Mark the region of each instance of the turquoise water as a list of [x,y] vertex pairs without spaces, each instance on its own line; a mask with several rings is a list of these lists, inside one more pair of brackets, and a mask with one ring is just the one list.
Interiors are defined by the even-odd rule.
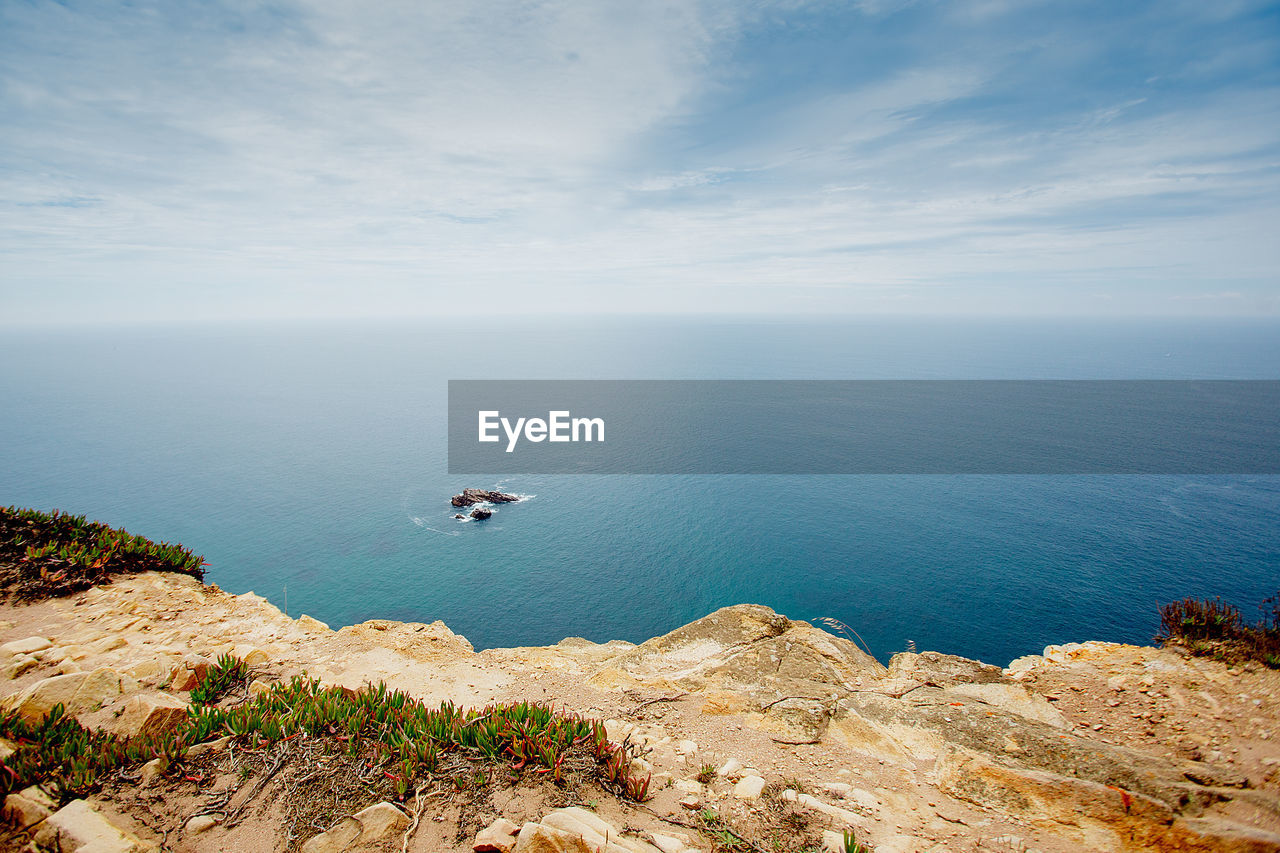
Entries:
[[[0,334],[0,502],[76,511],[148,536],[184,542],[210,561],[209,580],[235,593],[252,589],[281,605],[339,626],[372,618],[444,621],[479,647],[553,643],[565,636],[642,641],[727,604],[758,601],[795,618],[836,617],[852,626],[882,660],[914,640],[917,645],[1002,663],[1051,643],[1091,639],[1144,642],[1155,632],[1157,603],[1186,595],[1221,595],[1251,610],[1280,587],[1280,477],[1008,476],[526,476],[488,482],[446,474],[445,403],[449,378],[1280,378],[1280,325],[1273,321],[758,321],[648,318],[424,322],[420,323],[5,331]],[[533,495],[482,523],[456,523],[447,498],[467,485]]]

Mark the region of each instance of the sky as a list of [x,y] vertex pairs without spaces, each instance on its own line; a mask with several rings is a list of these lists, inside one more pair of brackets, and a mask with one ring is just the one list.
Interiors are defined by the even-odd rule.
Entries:
[[0,324],[573,313],[1202,316],[1280,314],[1280,3],[1223,0],[747,2],[743,0],[408,2],[0,0]]

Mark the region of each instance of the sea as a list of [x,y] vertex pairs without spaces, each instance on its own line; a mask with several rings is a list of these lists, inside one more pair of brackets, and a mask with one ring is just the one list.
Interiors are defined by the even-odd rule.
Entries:
[[[1187,596],[1220,596],[1254,618],[1262,601],[1280,590],[1280,476],[1026,475],[571,475],[455,476],[447,469],[446,406],[449,379],[1280,379],[1280,322],[1273,319],[1046,319],[758,317],[544,317],[0,329],[0,503],[70,511],[159,540],[182,542],[208,561],[207,581],[235,594],[253,590],[294,616],[307,613],[336,628],[374,618],[444,623],[480,648],[552,644],[566,637],[641,642],[733,603],[762,603],[795,620],[838,619],[882,661],[912,646],[1000,663],[1054,644],[1090,640],[1145,643],[1158,631],[1160,604]],[[525,495],[484,521],[456,521],[448,498],[468,486]]]

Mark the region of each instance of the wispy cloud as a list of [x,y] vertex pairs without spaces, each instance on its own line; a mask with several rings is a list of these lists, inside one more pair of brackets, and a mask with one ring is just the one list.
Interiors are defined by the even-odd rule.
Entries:
[[798,3],[750,8],[737,3],[573,4],[552,2],[379,4],[377,13],[326,0],[264,4],[61,4],[39,0],[0,7],[0,314],[19,321],[64,317],[285,316],[553,310],[1043,312],[1280,312],[1279,254],[1267,232],[1280,217],[1280,21],[1270,4],[1098,4]]

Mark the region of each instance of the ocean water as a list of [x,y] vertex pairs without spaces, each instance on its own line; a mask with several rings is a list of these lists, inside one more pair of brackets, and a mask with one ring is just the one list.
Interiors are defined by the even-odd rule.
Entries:
[[[0,502],[72,511],[158,539],[183,542],[210,562],[207,580],[235,593],[254,590],[295,615],[305,612],[336,627],[373,618],[445,622],[480,648],[553,643],[566,636],[643,641],[730,603],[760,602],[796,619],[830,616],[849,624],[883,661],[913,640],[917,646],[1003,663],[1052,643],[1097,639],[1145,643],[1158,628],[1157,604],[1187,595],[1220,595],[1252,614],[1259,601],[1280,589],[1280,476],[521,476],[485,481],[446,473],[446,381],[463,378],[769,379],[1066,378],[1280,379],[1280,324],[1274,321],[754,320],[708,318],[575,318],[0,331]],[[456,523],[447,498],[468,485],[530,495],[484,522]]]

